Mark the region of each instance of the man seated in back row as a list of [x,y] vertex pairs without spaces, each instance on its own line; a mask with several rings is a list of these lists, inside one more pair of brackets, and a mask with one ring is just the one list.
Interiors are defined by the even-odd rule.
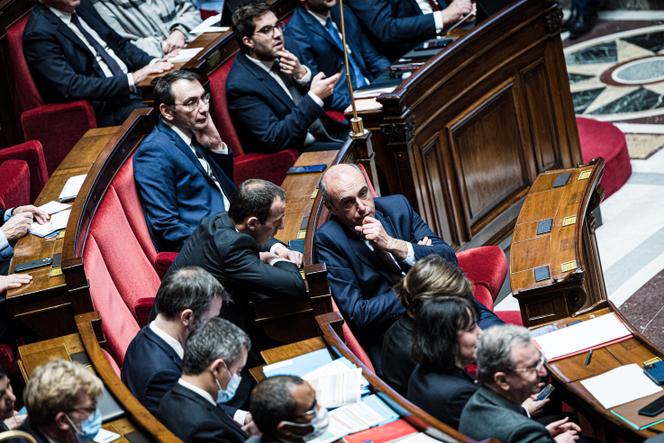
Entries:
[[120,125],[134,109],[145,106],[135,85],[148,76],[171,68],[171,63],[164,61],[153,61],[149,55],[132,45],[128,39],[123,38],[104,22],[92,5],[90,0],[40,0],[33,8],[23,36],[24,53],[30,70],[43,99],[47,102],[64,102],[82,99],[90,101],[95,111],[98,126]]
[[285,49],[282,31],[275,15],[265,3],[250,3],[237,8],[233,14],[233,29],[242,51],[236,58],[227,81],[228,106],[241,139],[243,148],[250,152],[273,152],[290,148],[309,151],[314,150],[338,149],[348,134],[337,133],[341,128],[326,118],[323,108],[324,102],[332,93],[334,86],[339,79],[339,73],[326,78],[322,72],[313,77],[311,70],[301,63],[295,55]]
[[178,251],[204,217],[226,211],[235,186],[233,179],[233,154],[222,140],[209,113],[210,94],[202,86],[203,82],[200,76],[194,72],[179,70],[168,74],[160,78],[155,85],[153,94],[156,108],[160,116],[159,122],[148,136],[142,141],[133,158],[134,176],[145,214],[147,224],[156,247],[161,251]]
[[383,337],[386,331],[405,310],[392,288],[418,260],[430,254],[437,254],[454,266],[458,264],[454,250],[434,233],[414,210],[406,198],[401,195],[373,198],[363,174],[355,164],[340,164],[329,169],[322,178],[320,188],[323,200],[332,215],[317,231],[314,242],[316,262],[326,263],[331,291],[342,313],[372,360],[377,370],[381,371],[380,353]]

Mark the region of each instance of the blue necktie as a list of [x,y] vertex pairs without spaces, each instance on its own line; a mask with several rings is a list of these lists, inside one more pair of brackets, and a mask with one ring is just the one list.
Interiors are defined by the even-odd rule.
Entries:
[[97,40],[90,34],[85,29],[82,25],[76,13],[72,13],[71,20],[74,25],[75,25],[102,60],[109,68],[113,76],[124,75],[125,74],[121,67]]
[[[355,56],[354,52],[349,49],[348,59],[351,71],[351,77],[354,88],[360,88],[367,85],[368,83],[360,67],[356,62],[354,58]],[[339,32],[333,24],[331,19],[328,17],[326,21],[325,29],[331,37],[339,49],[343,51],[343,44]]]

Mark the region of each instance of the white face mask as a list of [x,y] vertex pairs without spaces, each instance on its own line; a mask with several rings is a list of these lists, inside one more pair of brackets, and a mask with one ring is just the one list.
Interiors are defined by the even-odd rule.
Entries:
[[329,419],[327,409],[323,407],[319,407],[317,410],[316,415],[309,423],[300,423],[289,421],[284,421],[281,423],[298,428],[313,428],[311,432],[301,437],[305,442],[313,440],[324,434],[328,427],[329,423]]

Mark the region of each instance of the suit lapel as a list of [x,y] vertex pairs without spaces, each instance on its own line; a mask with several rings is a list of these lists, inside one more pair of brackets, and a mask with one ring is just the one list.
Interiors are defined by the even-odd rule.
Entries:
[[74,44],[91,56],[92,55],[87,47],[83,41],[78,37],[74,33],[70,28],[47,7],[43,5],[38,3],[34,8],[40,8],[40,11],[45,18],[53,23],[57,28],[59,33],[60,33],[68,39]]
[[239,436],[238,441],[243,441],[247,439],[247,436],[237,423],[221,408],[217,405],[213,405],[207,400],[198,394],[183,386],[178,383],[172,389],[181,395],[188,398],[206,410],[207,410],[210,415],[213,415],[226,424],[226,428],[229,432],[231,430]]
[[258,66],[257,66],[243,54],[239,54],[238,60],[247,71],[266,87],[271,94],[289,108],[292,108],[296,105],[293,101],[280,86],[265,70]]
[[162,121],[158,123],[160,126],[160,130],[170,138],[177,149],[178,149],[188,158],[207,180],[208,180],[213,184],[215,183],[205,170],[196,156],[192,151],[192,149],[185,143],[183,139]]
[[[304,8],[300,7],[299,12],[300,10],[303,20],[307,24],[307,28],[312,32],[320,36],[326,40],[338,53],[343,53],[342,48],[340,48],[335,40],[330,36],[325,28],[307,11]],[[333,21],[337,22],[336,21],[333,16]]]
[[152,341],[166,353],[176,365],[180,368],[182,367],[182,362],[180,358],[172,347],[156,334],[151,330],[149,326],[146,326],[146,334],[148,338]]

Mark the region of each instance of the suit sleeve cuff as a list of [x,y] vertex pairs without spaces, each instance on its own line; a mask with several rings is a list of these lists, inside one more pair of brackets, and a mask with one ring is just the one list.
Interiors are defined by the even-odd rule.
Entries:
[[322,100],[317,96],[310,91],[309,91],[307,95],[320,107],[322,108],[324,104]]
[[248,411],[237,409],[234,415],[233,416],[233,420],[242,426],[245,424],[245,421],[248,414]]
[[434,12],[433,12],[435,28],[436,30],[436,34],[441,34],[443,30],[444,26],[442,11],[436,11]]
[[302,78],[294,80],[300,85],[304,85],[308,84],[311,80],[312,76],[311,71],[306,65],[302,65],[305,70],[306,70],[306,73]]
[[413,266],[416,262],[414,249],[412,243],[408,242],[407,241],[407,246],[408,252],[406,257],[403,261],[410,266]]
[[[4,213],[4,218],[3,222],[7,222],[13,215],[14,208],[8,208],[10,209],[6,209]],[[0,232],[0,234],[4,235]]]

